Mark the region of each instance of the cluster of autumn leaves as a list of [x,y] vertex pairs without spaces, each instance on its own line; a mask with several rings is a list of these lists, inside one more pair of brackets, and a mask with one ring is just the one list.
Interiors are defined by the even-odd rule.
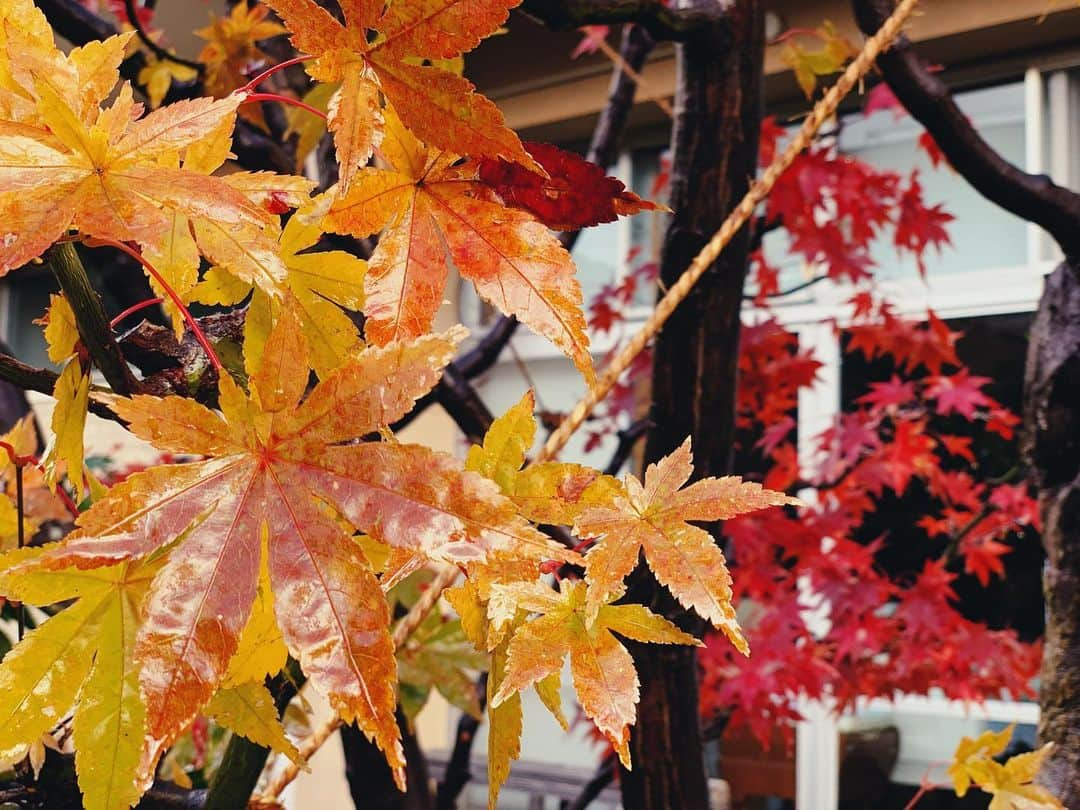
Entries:
[[[216,410],[182,397],[109,397],[109,405],[133,433],[167,452],[199,460],[148,468],[106,491],[83,472],[81,432],[91,385],[74,313],[64,297],[54,298],[46,331],[52,360],[66,365],[57,387],[59,422],[45,474],[55,487],[63,469],[81,499],[86,478],[92,502],[63,541],[13,550],[0,557],[0,595],[26,604],[59,607],[0,663],[0,761],[16,761],[69,715],[79,781],[88,808],[128,808],[151,783],[160,757],[199,714],[296,759],[264,682],[292,656],[341,717],[374,738],[404,787],[404,757],[395,715],[398,670],[386,591],[432,561],[460,567],[466,582],[448,594],[469,640],[489,658],[492,802],[518,748],[521,691],[533,685],[560,718],[559,676],[567,657],[579,702],[629,767],[627,742],[639,691],[634,664],[619,639],[693,645],[695,639],[640,605],[617,604],[640,554],[678,600],[720,628],[745,653],[723,555],[708,533],[686,521],[713,521],[793,500],[734,477],[693,482],[689,442],[637,480],[620,481],[574,463],[525,464],[536,434],[531,394],[501,418],[465,461],[396,440],[390,430],[436,383],[465,335],[461,328],[429,335],[451,264],[491,303],[555,342],[591,382],[593,372],[573,263],[550,229],[581,227],[653,207],[582,159],[548,146],[523,144],[464,78],[441,68],[502,25],[514,0],[404,0],[390,4],[342,0],[344,25],[311,0],[271,0],[315,81],[334,85],[328,113],[340,168],[338,185],[315,197],[305,177],[221,170],[229,158],[235,118],[250,92],[176,102],[147,113],[117,71],[131,40],[126,34],[61,53],[44,16],[27,0],[0,0],[0,271],[18,269],[66,238],[138,249],[181,332],[187,303],[246,306],[243,365],[220,372]],[[342,252],[312,250],[326,231],[381,237],[369,263]],[[539,526],[564,525],[593,547],[584,555],[553,541]],[[542,575],[558,565],[583,566],[585,576],[548,583]],[[363,336],[346,311],[365,314]]]

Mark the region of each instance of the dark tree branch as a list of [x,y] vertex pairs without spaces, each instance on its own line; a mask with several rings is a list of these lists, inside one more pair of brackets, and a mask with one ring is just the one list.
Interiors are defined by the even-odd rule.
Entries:
[[462,431],[470,442],[481,443],[494,418],[476,390],[462,374],[452,364],[447,367],[434,392],[436,398]]
[[618,444],[605,469],[606,474],[614,476],[620,472],[633,451],[634,445],[655,426],[650,419],[642,419],[635,422],[626,428],[618,432]]
[[[783,290],[765,297],[770,300],[786,297],[814,286],[828,278],[828,274],[820,274],[809,279],[786,290]],[[757,300],[757,296],[747,295],[743,295],[743,301],[752,301]]]
[[[46,749],[46,757],[39,778],[35,779],[28,769],[20,774],[16,780],[0,785],[0,806],[24,808],[28,810],[81,810],[83,806],[82,796],[77,783],[73,755]],[[137,806],[138,810],[202,810],[206,791],[184,789],[170,782],[155,781]]]
[[[52,28],[62,37],[75,45],[80,46],[96,40],[103,40],[118,33],[118,29],[110,22],[90,11],[77,0],[36,0],[36,4],[45,15]],[[198,96],[202,91],[201,79],[185,83],[173,82],[166,97],[166,102]],[[145,55],[139,51],[126,59],[120,65],[120,73],[123,78],[135,82],[140,71],[146,64]]]
[[48,250],[47,258],[61,289],[71,305],[80,337],[91,357],[115,393],[127,396],[138,391],[140,387],[129,367],[119,346],[114,338],[101,298],[93,288],[73,244],[69,242],[60,242]]
[[34,391],[52,396],[58,376],[54,371],[28,365],[5,353],[0,353],[0,378],[24,391]]
[[501,353],[517,329],[518,321],[512,316],[501,316],[488,331],[473,347],[454,362],[454,366],[461,375],[470,380],[486,372],[496,363]]
[[634,23],[648,31],[656,41],[684,41],[691,38],[715,22],[714,15],[682,11],[668,7],[662,0],[525,0],[521,9],[552,30],[572,30],[587,25]]
[[205,72],[205,66],[202,62],[185,59],[174,54],[162,47],[150,37],[143,27],[136,10],[134,0],[124,0],[125,11],[129,22],[132,26],[141,42],[160,60],[166,60],[195,69],[201,75]]
[[[951,164],[977,191],[993,203],[1026,220],[1040,225],[1058,242],[1065,254],[1075,260],[1080,259],[1080,195],[1057,185],[1048,176],[1027,174],[1001,157],[977,131],[957,105],[945,83],[936,75],[930,72],[905,37],[900,36],[891,49],[879,57],[878,65],[890,87],[911,115],[926,128]],[[894,8],[892,0],[854,0],[854,7],[859,26],[868,35],[875,33]]]
[[[230,738],[220,763],[211,781],[203,802],[198,805],[202,810],[229,810],[246,807],[269,755],[270,750],[234,733]],[[286,708],[306,679],[297,661],[290,657],[283,672],[267,682],[279,716],[284,713]]]
[[583,787],[578,796],[567,806],[567,810],[585,810],[603,791],[613,780],[616,772],[616,760],[613,754],[608,754],[600,763],[595,773]]
[[414,734],[410,730],[400,704],[396,711],[396,719],[401,732],[406,762],[407,793],[398,792],[384,754],[355,724],[342,726],[340,732],[345,764],[345,773],[353,803],[358,810],[431,810],[432,804],[426,760]]
[[[471,752],[481,721],[467,713],[462,713],[457,725],[453,747],[441,780],[437,786],[435,810],[455,810],[459,795],[471,779]],[[483,712],[486,703],[488,676],[486,672],[477,677],[476,686],[481,712]]]

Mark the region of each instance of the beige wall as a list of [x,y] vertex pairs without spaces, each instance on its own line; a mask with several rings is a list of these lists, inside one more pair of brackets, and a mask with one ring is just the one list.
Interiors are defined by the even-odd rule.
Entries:
[[[550,140],[557,133],[564,139],[584,136],[591,128],[590,120],[605,102],[611,64],[601,55],[571,61],[568,55],[580,37],[574,32],[551,34],[523,14],[513,16],[508,34],[485,41],[467,60],[468,76],[500,106],[510,126]],[[930,60],[950,68],[1018,53],[1072,47],[1080,36],[1080,9],[1073,0],[926,0],[907,30]],[[780,16],[782,31],[794,27],[814,28],[829,19],[854,41],[862,39],[853,21],[850,0],[774,0],[770,8]],[[675,75],[674,49],[669,46],[659,46],[643,73],[645,81],[638,93],[638,104],[673,94]],[[768,50],[766,64],[768,98],[772,102],[799,101],[799,90],[775,47]],[[644,116],[646,120],[660,120],[658,114]]]

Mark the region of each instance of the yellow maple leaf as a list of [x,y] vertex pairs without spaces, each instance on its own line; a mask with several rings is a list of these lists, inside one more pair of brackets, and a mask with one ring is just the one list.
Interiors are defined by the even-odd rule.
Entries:
[[140,606],[152,580],[164,561],[161,556],[89,570],[68,569],[61,572],[44,569],[40,563],[45,547],[12,551],[0,558],[0,594],[33,605],[47,605],[77,600],[28,634],[0,663],[0,722],[4,730],[0,759],[21,746],[33,745],[74,706],[73,727],[76,772],[87,810],[115,810],[133,805],[140,793],[137,776],[145,713],[139,690],[139,670],[133,658]]
[[365,164],[381,140],[380,91],[399,111],[405,124],[429,144],[471,155],[501,157],[536,168],[517,136],[505,126],[500,111],[464,78],[434,66],[410,64],[416,57],[427,60],[452,59],[475,47],[484,38],[497,31],[519,0],[425,0],[387,4],[350,2],[343,4],[344,25],[312,0],[267,0],[267,4],[281,16],[298,51],[319,57],[304,66],[315,80],[342,84],[329,105],[329,128],[334,134],[340,168],[340,192],[347,192],[361,166]]
[[[276,22],[266,20],[268,9],[262,4],[235,3],[227,16],[220,16],[210,12],[210,25],[193,32],[207,42],[197,58],[206,66],[204,81],[207,92],[218,97],[223,97],[246,84],[252,66],[265,62],[269,56],[257,45],[261,41],[286,33],[286,29]],[[252,120],[262,123],[262,116],[258,107],[245,109],[244,114]]]
[[495,481],[506,496],[513,500],[523,515],[534,522],[569,526],[582,509],[595,503],[590,495],[606,483],[615,483],[613,478],[604,483],[599,472],[583,465],[552,461],[523,467],[536,436],[535,398],[531,390],[525,393],[519,402],[494,421],[485,436],[482,444],[470,447],[466,460],[466,467]]
[[266,339],[285,306],[299,315],[315,372],[322,378],[356,355],[364,345],[358,328],[346,311],[360,311],[364,301],[363,285],[368,263],[344,251],[308,252],[322,236],[322,231],[312,224],[303,209],[289,220],[279,238],[279,254],[287,270],[288,297],[280,301],[216,268],[211,268],[190,294],[190,299],[209,304],[224,305],[236,304],[252,293],[245,324],[245,362],[250,372],[258,364]]
[[57,380],[53,394],[56,404],[52,414],[51,425],[53,435],[44,455],[44,466],[47,483],[55,487],[59,475],[66,473],[76,492],[79,502],[83,499],[85,484],[83,475],[84,457],[84,433],[89,399],[90,375],[83,370],[81,362],[76,356],[68,361]]
[[559,593],[540,583],[517,583],[498,587],[519,609],[541,615],[515,628],[507,649],[506,674],[491,702],[497,706],[523,689],[559,671],[568,655],[574,687],[583,710],[611,742],[625,767],[631,768],[628,744],[630,726],[634,723],[639,690],[639,680],[630,654],[612,633],[640,642],[653,643],[699,645],[699,641],[641,605],[589,604],[585,583],[564,581]]
[[691,446],[689,437],[678,449],[646,470],[644,485],[629,473],[625,476],[623,493],[610,505],[593,506],[583,511],[573,529],[579,537],[600,539],[586,554],[586,576],[590,584],[589,599],[598,605],[622,594],[625,579],[635,567],[642,551],[651,570],[685,608],[692,609],[723,631],[741,652],[748,655],[750,650],[738,624],[732,601],[731,579],[723,553],[708,532],[686,521],[719,521],[771,506],[801,503],[797,500],[734,476],[701,479],[680,490],[693,473]]
[[[197,224],[196,242],[204,256],[273,294],[280,294],[285,272],[275,252],[274,239],[263,232],[277,219],[223,179],[207,177],[166,164],[225,126],[231,126],[242,97],[183,101],[161,108],[136,121],[131,86],[125,82],[109,107],[87,106],[83,98],[76,103],[39,75],[33,74],[32,97],[40,124],[7,128],[0,124],[0,274],[34,259],[72,227],[89,236],[137,243],[145,249],[152,248],[173,230],[176,214]],[[97,82],[111,92],[119,75],[111,62],[106,61]],[[262,261],[254,263],[235,260],[240,245],[245,255],[257,253]],[[122,42],[111,38],[110,56]]]
[[797,82],[808,99],[812,97],[819,77],[829,76],[842,70],[847,61],[856,55],[858,51],[849,40],[841,35],[833,23],[827,20],[812,34],[822,43],[815,49],[807,49],[794,40],[788,40],[781,53],[781,59],[794,71]]
[[138,72],[137,81],[145,90],[151,106],[155,108],[161,105],[173,82],[187,82],[194,81],[198,76],[198,71],[187,65],[181,64],[169,59],[160,59],[155,55],[151,53],[146,55],[146,65]]

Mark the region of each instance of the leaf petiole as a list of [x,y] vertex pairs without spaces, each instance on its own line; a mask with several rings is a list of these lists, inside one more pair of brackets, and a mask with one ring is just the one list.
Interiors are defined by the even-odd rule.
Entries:
[[159,272],[140,252],[123,243],[116,240],[93,237],[83,237],[83,243],[92,248],[96,247],[109,246],[121,250],[139,262],[161,287],[172,302],[177,308],[206,354],[211,364],[219,374],[224,373],[224,367],[205,334],[180,297]]
[[300,55],[274,65],[266,69],[258,74],[236,92],[247,93],[252,93],[258,85],[274,74],[291,66],[298,64],[317,58],[309,55]]
[[283,104],[297,107],[304,110],[325,120],[328,118],[327,114],[308,104],[298,99],[274,93],[248,93],[241,103],[244,104],[256,102],[279,102]]

